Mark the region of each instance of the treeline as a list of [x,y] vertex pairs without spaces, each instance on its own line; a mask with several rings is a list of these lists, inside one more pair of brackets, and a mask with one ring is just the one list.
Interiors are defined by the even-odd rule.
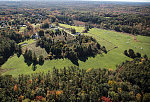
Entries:
[[[49,53],[49,59],[67,58],[71,60],[74,63],[78,65],[78,60],[83,60],[84,62],[87,58],[88,57],[94,56],[103,52],[103,50],[106,54],[107,52],[105,47],[100,45],[94,38],[87,36],[81,35],[77,36],[72,39],[69,40],[67,39],[68,35],[66,32],[62,31],[63,32],[60,31],[56,32],[52,32],[50,33],[51,37],[47,38],[46,37],[42,37],[39,41],[37,41],[36,45],[46,49],[45,50]],[[56,36],[61,36],[62,39],[63,39],[64,36],[64,40],[59,40],[56,41],[54,40]]]
[[[73,20],[77,20],[90,23],[91,24],[95,25],[95,27],[106,29],[115,30],[115,31],[128,33],[140,35],[150,36],[150,28],[149,30],[150,23],[150,19],[149,21],[150,17],[149,16],[134,14],[127,14],[123,13],[117,14],[105,13],[101,14],[100,12],[100,14],[95,12],[95,15],[93,12],[95,11],[86,13],[77,12],[73,11],[75,12],[68,12],[70,11],[67,12],[65,13],[72,17]],[[63,17],[62,19],[64,19]]]
[[7,59],[15,53],[16,53],[19,58],[22,53],[22,50],[21,45],[16,44],[19,43],[27,39],[29,39],[29,38],[28,36],[24,36],[24,37],[20,34],[16,33],[14,30],[6,29],[4,30],[0,30],[0,65],[2,65],[6,60],[7,62]]
[[131,14],[133,15],[127,14],[123,14],[112,16],[107,15],[106,17],[106,15],[100,16],[94,15],[94,16],[90,14],[86,14],[82,15],[80,14],[74,18],[77,20],[79,20],[85,22],[90,22],[94,24],[98,24],[98,26],[96,26],[101,28],[114,30],[120,32],[122,32],[134,34],[150,36],[150,31],[148,26],[150,23],[150,19],[149,21],[150,17],[148,16],[137,15]]
[[57,18],[59,23],[65,23],[70,25],[73,24],[73,19],[70,17],[63,15],[56,15],[56,18],[54,21],[58,21],[56,20]]
[[20,34],[13,30],[7,29],[3,30],[0,30],[0,35],[4,37],[9,38],[11,40],[13,40],[17,43],[24,42],[22,41],[26,40],[30,39],[30,36],[26,35],[24,36]]
[[65,67],[61,69],[53,68],[53,71],[45,74],[43,73],[38,73],[30,75],[19,75],[17,79],[9,75],[4,76],[0,76],[0,101],[2,102],[15,101],[31,101],[54,102],[107,102],[127,102],[131,101],[142,102],[149,102],[150,100],[150,93],[149,89],[150,83],[149,84],[150,78],[150,68],[149,70],[150,64],[150,60],[147,58],[142,57],[144,58],[133,59],[135,60],[129,62],[125,62],[121,65],[119,66],[118,67],[116,71],[104,69],[92,69],[90,68],[86,70],[84,69],[80,69],[77,67],[71,67],[65,68]]
[[10,39],[6,37],[2,37],[1,35],[0,40],[0,65],[2,65],[6,60],[7,62],[7,59],[15,53],[17,53],[18,57],[22,54],[21,46],[18,46],[15,42],[14,40],[10,40]]

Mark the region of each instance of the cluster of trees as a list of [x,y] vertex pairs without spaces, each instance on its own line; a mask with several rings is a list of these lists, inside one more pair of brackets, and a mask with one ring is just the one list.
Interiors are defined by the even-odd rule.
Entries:
[[134,59],[135,58],[140,58],[141,56],[141,54],[137,52],[136,55],[134,51],[135,50],[130,49],[127,51],[126,49],[124,52],[125,55],[129,57]]
[[40,101],[47,102],[45,101],[52,102],[87,102],[121,102],[119,101],[126,102],[132,101],[143,102],[149,102],[150,100],[150,93],[149,89],[150,83],[149,84],[150,79],[150,75],[149,77],[150,71],[149,67],[150,65],[150,60],[147,58],[137,58],[139,59],[134,59],[134,61],[128,62],[126,62],[119,66],[118,67],[116,71],[109,70],[105,69],[92,69],[90,68],[86,70],[84,69],[80,69],[77,67],[71,67],[65,68],[65,67],[61,69],[54,68],[52,72],[49,72],[45,74],[43,73],[38,73],[30,75],[19,75],[17,79],[9,75],[4,76],[0,76],[0,101],[4,102],[11,101]]
[[18,57],[22,54],[21,46],[18,46],[15,42],[14,40],[10,40],[9,38],[1,36],[0,39],[0,65],[2,65],[6,60],[7,62],[7,59],[15,53],[17,53]]
[[25,64],[26,62],[29,67],[32,63],[33,65],[33,71],[37,70],[36,69],[36,66],[37,64],[42,65],[44,64],[44,59],[43,55],[40,55],[38,59],[35,53],[33,55],[31,50],[27,50],[27,48],[24,54],[23,53]]
[[17,33],[13,30],[9,30],[7,29],[5,30],[1,30],[0,35],[15,41],[17,43],[19,43],[27,39],[29,39],[29,37],[25,36],[20,35],[22,34]]
[[[69,25],[72,25],[73,23],[73,19],[72,18],[65,15],[56,15],[56,19],[59,19],[58,20],[59,23],[65,23]],[[56,21],[57,21],[57,20],[54,20]]]
[[49,28],[49,23],[45,23],[41,25],[41,28],[45,28],[43,29],[48,28]]
[[[52,35],[52,37],[49,38],[43,37],[37,41],[36,45],[46,49],[45,50],[49,53],[50,60],[51,59],[56,58],[54,59],[61,58],[67,58],[71,60],[72,62],[77,64],[78,60],[79,59],[84,61],[88,58],[87,57],[93,56],[93,58],[96,54],[100,54],[103,50],[106,54],[107,53],[106,48],[103,46],[102,48],[101,45],[93,38],[88,36],[80,35],[73,38],[75,39],[71,39],[67,40],[67,33],[63,31],[58,31],[60,32],[56,32],[49,35]],[[61,36],[61,38],[65,37],[65,40],[55,41],[53,36],[57,36]]]

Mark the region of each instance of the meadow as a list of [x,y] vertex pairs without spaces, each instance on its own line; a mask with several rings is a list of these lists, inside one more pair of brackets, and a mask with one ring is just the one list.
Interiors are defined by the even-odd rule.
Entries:
[[[150,37],[143,36],[134,36],[128,35],[130,34],[122,33],[108,30],[93,28],[87,33],[84,34],[95,38],[100,44],[101,45],[106,47],[106,48],[109,52],[106,54],[98,55],[93,58],[94,57],[87,58],[89,59],[84,62],[82,61],[78,61],[79,63],[79,67],[82,68],[86,69],[93,68],[100,68],[115,69],[117,64],[121,64],[124,61],[128,60],[132,60],[124,55],[124,50],[132,49],[136,52],[138,52],[142,54],[142,57],[145,53],[149,58],[150,56]],[[20,74],[30,74],[43,71],[45,72],[49,70],[51,71],[54,67],[59,68],[61,68],[71,66],[75,66],[70,60],[66,59],[48,60],[46,60],[43,66],[37,65],[37,67],[36,71],[33,71],[32,68],[32,64],[31,66],[27,66],[25,62],[24,64],[24,59],[22,55],[19,59],[17,56],[15,56],[11,58],[1,67],[4,69],[9,69],[13,68],[13,70],[10,70],[2,74],[10,74],[16,77],[17,76]],[[63,26],[67,28],[75,28],[77,32],[82,32],[83,29],[84,31],[84,27],[68,26],[70,25],[61,24],[61,26]],[[135,38],[135,37],[136,37],[136,41]]]

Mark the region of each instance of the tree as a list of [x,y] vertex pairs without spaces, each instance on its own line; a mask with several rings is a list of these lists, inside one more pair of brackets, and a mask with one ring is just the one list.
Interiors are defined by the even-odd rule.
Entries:
[[41,30],[38,32],[40,37],[44,36],[44,30]]
[[89,26],[86,26],[85,29],[87,31],[89,31]]
[[33,71],[35,71],[37,68],[37,66],[35,65],[32,66]]
[[125,55],[129,57],[129,55],[126,49],[124,52]]
[[43,65],[44,63],[44,59],[43,55],[40,55],[39,58],[39,65]]
[[99,43],[96,44],[96,45],[99,50],[100,48],[101,47]]
[[135,54],[133,50],[131,49],[129,49],[129,55],[131,58],[135,58]]
[[17,53],[17,55],[19,58],[22,53],[22,50],[21,45],[19,45]]
[[71,33],[74,34],[76,33],[76,30],[71,28]]
[[35,53],[34,52],[32,63],[33,61],[33,65],[36,65],[38,63],[37,58]]
[[49,28],[49,24],[48,23],[44,23],[42,26],[42,28]]
[[150,102],[150,93],[145,93],[143,97],[143,101],[141,102]]
[[104,45],[102,48],[102,52],[103,50],[105,54],[106,53],[107,55],[107,51]]
[[136,53],[136,57],[140,58],[141,56],[141,54],[140,53]]

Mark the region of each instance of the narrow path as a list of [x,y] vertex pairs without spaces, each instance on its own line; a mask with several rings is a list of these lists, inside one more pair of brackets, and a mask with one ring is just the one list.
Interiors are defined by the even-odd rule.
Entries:
[[59,27],[57,27],[63,29],[65,32],[73,36],[76,36],[72,34],[68,31],[63,28]]

